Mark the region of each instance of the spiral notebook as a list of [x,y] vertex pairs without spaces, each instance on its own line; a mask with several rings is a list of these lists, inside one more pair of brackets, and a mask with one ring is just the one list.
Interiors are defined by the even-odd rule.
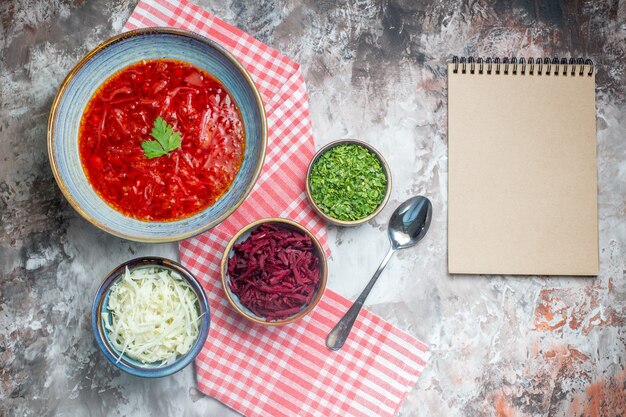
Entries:
[[591,60],[573,59],[509,59],[455,58],[448,66],[448,140],[449,144],[448,179],[448,260],[450,273],[542,275],[597,275],[599,267],[598,252],[595,99],[595,68]]

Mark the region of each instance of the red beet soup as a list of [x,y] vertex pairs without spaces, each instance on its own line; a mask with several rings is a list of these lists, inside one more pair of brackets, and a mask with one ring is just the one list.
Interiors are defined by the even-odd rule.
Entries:
[[[158,59],[139,62],[123,69],[107,80],[95,93],[88,104],[82,117],[79,135],[79,152],[84,171],[95,191],[112,207],[125,215],[144,221],[170,221],[188,217],[212,205],[228,190],[242,164],[245,142],[245,132],[240,112],[233,99],[221,83],[203,70],[185,62]],[[161,154],[148,153],[144,148],[146,141],[155,146]],[[169,148],[167,140],[176,136],[179,142]],[[162,130],[154,133],[160,122]]]

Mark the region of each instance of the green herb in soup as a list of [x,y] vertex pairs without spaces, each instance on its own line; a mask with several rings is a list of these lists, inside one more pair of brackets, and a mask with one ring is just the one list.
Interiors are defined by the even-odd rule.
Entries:
[[141,145],[147,158],[151,159],[165,155],[181,147],[181,141],[182,143],[180,132],[175,132],[172,126],[169,124],[159,116],[154,122],[153,127],[151,131],[151,135],[155,140],[141,142]]
[[314,164],[311,170],[309,181],[312,199],[321,211],[333,218],[344,221],[354,221],[362,219],[373,213],[384,200],[388,180],[383,165],[373,152],[362,146],[354,144],[336,145],[322,154]]

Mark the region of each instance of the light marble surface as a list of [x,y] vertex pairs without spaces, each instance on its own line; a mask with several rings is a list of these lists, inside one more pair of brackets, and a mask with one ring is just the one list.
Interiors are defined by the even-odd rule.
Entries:
[[[212,12],[301,63],[309,93],[314,132],[318,147],[336,138],[355,137],[370,142],[385,155],[393,171],[393,195],[382,214],[365,226],[350,229],[328,228],[331,251],[329,287],[352,299],[358,295],[388,248],[384,224],[395,207],[409,195],[424,194],[433,201],[434,214],[430,232],[418,247],[397,253],[368,299],[367,307],[430,345],[433,355],[425,371],[401,409],[400,416],[503,416],[626,416],[626,99],[626,2],[622,0],[551,2],[519,0],[477,1],[427,0],[285,1],[196,0]],[[177,256],[176,245],[144,245],[121,240],[93,228],[67,205],[53,180],[46,154],[46,122],[51,101],[64,76],[85,52],[121,30],[136,1],[14,0],[0,3],[0,372],[0,416],[66,416],[143,415],[228,416],[237,414],[195,390],[192,367],[167,379],[143,380],[118,373],[97,350],[92,337],[89,312],[92,297],[103,276],[120,262],[141,255]],[[598,279],[559,277],[449,276],[446,271],[446,226],[447,164],[445,59],[456,53],[504,56],[588,56],[598,63],[597,100],[600,250],[601,270]]]

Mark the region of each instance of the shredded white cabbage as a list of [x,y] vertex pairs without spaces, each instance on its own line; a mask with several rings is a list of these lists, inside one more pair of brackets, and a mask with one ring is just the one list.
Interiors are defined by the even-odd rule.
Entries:
[[186,281],[175,272],[162,268],[147,267],[129,271],[127,267],[124,277],[112,287],[108,300],[108,309],[112,314],[102,313],[103,318],[111,343],[119,352],[143,363],[159,363],[164,366],[171,363],[179,356],[188,352],[198,336],[200,323],[198,300],[193,290]]

